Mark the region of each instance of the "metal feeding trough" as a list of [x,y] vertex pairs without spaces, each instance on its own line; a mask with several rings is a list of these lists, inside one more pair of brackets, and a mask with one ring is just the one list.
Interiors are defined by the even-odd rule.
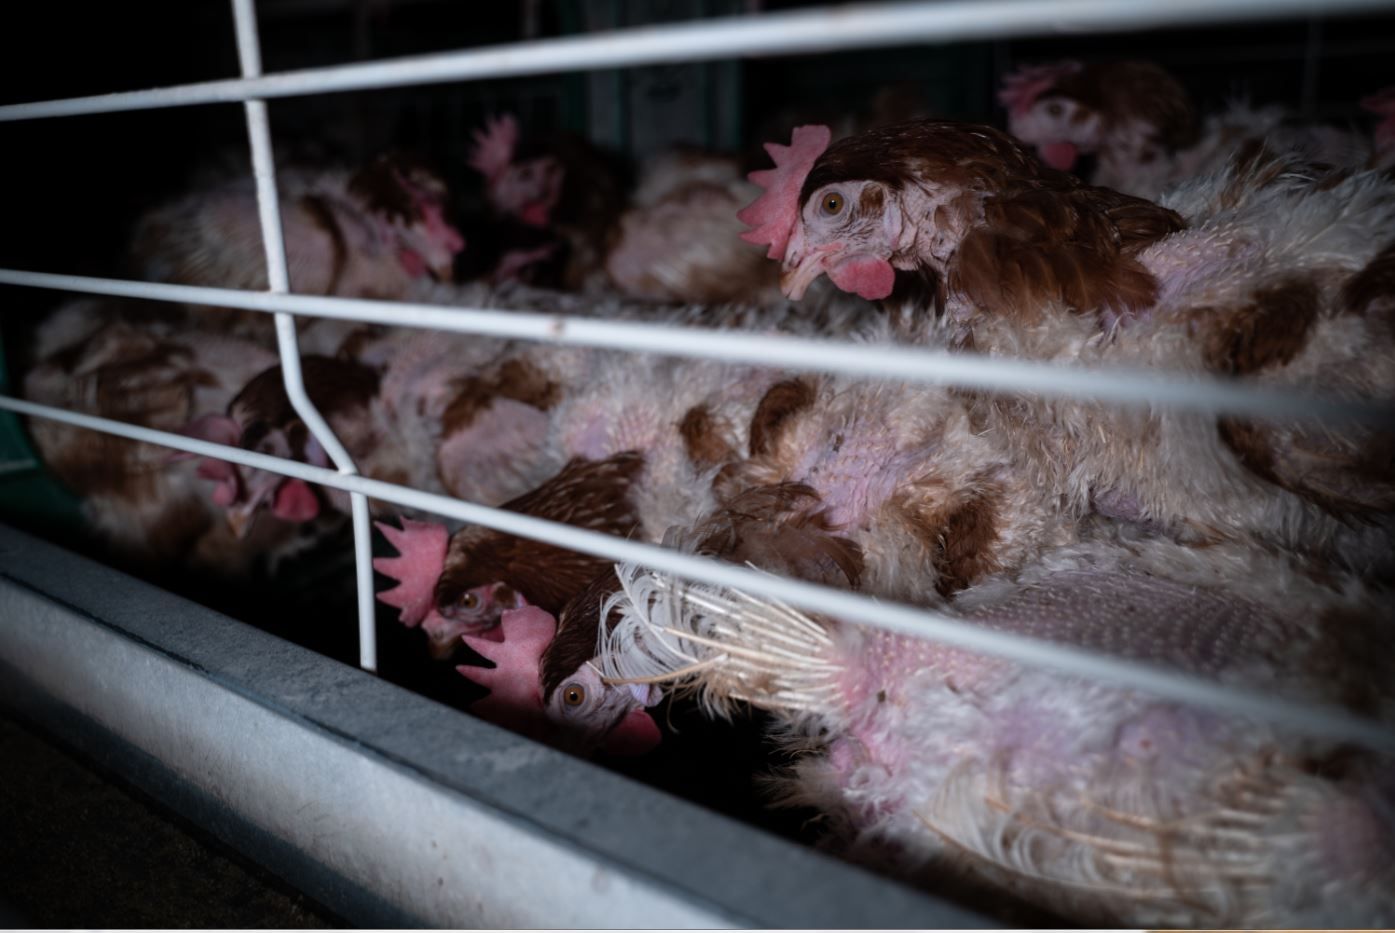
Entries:
[[468,716],[8,527],[0,526],[0,703],[42,726],[353,922],[371,926],[606,927],[832,926],[961,927],[992,925],[985,917],[918,893]]

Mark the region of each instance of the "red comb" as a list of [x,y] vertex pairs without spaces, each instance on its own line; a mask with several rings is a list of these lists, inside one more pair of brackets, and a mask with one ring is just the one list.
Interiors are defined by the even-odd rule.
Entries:
[[1082,65],[1074,60],[1044,65],[1024,66],[1006,76],[998,93],[998,101],[1015,115],[1020,115],[1030,108],[1042,93],[1050,89],[1063,77],[1081,71]]
[[[201,457],[196,472],[200,478],[210,480],[216,484],[212,496],[213,503],[221,507],[228,507],[238,500],[242,490],[239,471],[235,465],[225,461]],[[179,433],[190,437],[235,447],[241,442],[242,429],[238,422],[226,415],[208,414],[193,420],[181,428]],[[172,452],[168,458],[170,462],[192,458],[197,455],[184,452]]]
[[448,537],[446,528],[438,523],[417,522],[403,517],[401,530],[379,521],[375,525],[399,552],[398,557],[374,559],[373,567],[376,571],[399,581],[399,586],[376,595],[379,602],[400,609],[400,621],[411,628],[417,625],[433,610],[435,585],[443,569]]
[[495,664],[494,668],[464,665],[456,667],[460,674],[491,691],[489,695],[473,704],[471,710],[486,720],[536,738],[543,738],[549,730],[543,707],[540,668],[542,656],[556,633],[556,622],[552,615],[539,608],[530,606],[504,612],[499,627],[502,639],[498,641],[466,635],[461,638],[471,649]]
[[475,146],[467,162],[491,181],[498,177],[511,163],[520,131],[516,120],[510,113],[499,117],[488,119],[484,128],[474,133]]
[[776,165],[773,169],[752,172],[748,177],[754,183],[765,189],[765,193],[737,214],[737,218],[752,229],[741,234],[742,239],[757,245],[769,244],[768,258],[783,261],[798,218],[800,190],[814,164],[827,148],[831,140],[831,130],[825,125],[811,125],[795,128],[790,146],[766,142],[765,148]]

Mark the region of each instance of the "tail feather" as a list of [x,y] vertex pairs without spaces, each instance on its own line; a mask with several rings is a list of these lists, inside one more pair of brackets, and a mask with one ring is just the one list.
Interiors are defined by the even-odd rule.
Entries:
[[688,583],[629,563],[615,568],[621,587],[603,606],[603,614],[615,613],[619,620],[600,636],[599,664],[609,681],[669,684],[678,692],[695,694],[706,712],[728,718],[735,703],[746,703],[763,709],[793,714],[833,712],[836,707],[838,665],[827,656],[834,642],[824,624],[780,602],[732,590]]

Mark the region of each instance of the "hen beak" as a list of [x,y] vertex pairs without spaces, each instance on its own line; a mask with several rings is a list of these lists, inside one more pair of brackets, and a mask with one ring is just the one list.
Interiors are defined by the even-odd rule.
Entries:
[[439,282],[446,283],[450,283],[454,281],[454,264],[453,259],[448,259],[429,267],[429,271],[434,279]]
[[439,640],[434,637],[428,637],[428,651],[431,658],[437,661],[445,661],[451,659],[455,654],[458,648],[462,643],[458,636]]
[[256,515],[255,509],[235,509],[227,511],[227,526],[235,538],[240,541],[245,539],[250,532],[255,521]]
[[838,248],[835,243],[812,250],[796,260],[793,265],[786,263],[781,279],[781,288],[784,295],[791,300],[800,300],[812,282],[825,272],[825,259]]

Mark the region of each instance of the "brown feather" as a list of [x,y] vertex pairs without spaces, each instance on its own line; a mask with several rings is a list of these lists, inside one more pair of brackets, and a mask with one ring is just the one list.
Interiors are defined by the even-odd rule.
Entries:
[[761,456],[774,450],[778,443],[781,432],[793,416],[811,406],[815,399],[815,391],[809,380],[796,378],[782,381],[772,386],[761,399],[751,420],[749,447],[752,456]]
[[[279,365],[267,369],[246,384],[228,406],[228,413],[243,427],[241,446],[252,448],[271,431],[284,431],[291,443],[291,455],[303,460],[309,433],[295,411],[285,390],[283,373]],[[356,361],[313,355],[302,358],[302,374],[306,392],[321,414],[341,433],[343,419],[356,417],[368,407],[378,391],[379,377],[375,370]]]
[[462,377],[454,381],[455,394],[442,416],[441,437],[447,437],[472,425],[477,417],[500,398],[514,400],[546,412],[556,403],[560,395],[559,386],[538,368],[525,360],[506,360],[492,373]]
[[679,424],[679,430],[689,462],[700,472],[723,465],[736,459],[738,454],[727,441],[718,421],[706,405],[699,405],[688,410]]
[[1167,150],[1175,151],[1193,145],[1201,133],[1188,93],[1173,76],[1160,66],[1145,61],[1117,61],[1086,64],[1077,71],[1062,75],[1051,89],[1042,94],[1042,98],[1065,97],[1079,102],[1100,115],[1106,127],[1110,128],[1131,119],[1146,122],[1157,130],[1153,139]]
[[[583,589],[570,599],[558,614],[558,626],[556,634],[542,656],[540,672],[544,703],[550,699],[553,692],[585,663],[596,656],[599,632],[601,604],[620,587],[613,567],[604,567]],[[607,622],[612,625],[619,616],[616,610]]]
[[805,484],[782,483],[745,490],[695,528],[696,552],[741,564],[749,564],[767,571],[827,585],[854,588],[858,587],[864,568],[862,552],[851,540],[835,535],[817,492]]
[[[435,593],[437,606],[456,603],[470,588],[502,581],[524,596],[530,603],[556,615],[570,598],[613,562],[605,559],[570,551],[547,542],[537,541],[481,527],[471,527],[458,532],[451,540]],[[629,493],[645,463],[641,454],[626,451],[599,462],[574,458],[559,473],[536,489],[502,505],[502,509],[623,537],[630,536],[638,525],[638,515]]]

